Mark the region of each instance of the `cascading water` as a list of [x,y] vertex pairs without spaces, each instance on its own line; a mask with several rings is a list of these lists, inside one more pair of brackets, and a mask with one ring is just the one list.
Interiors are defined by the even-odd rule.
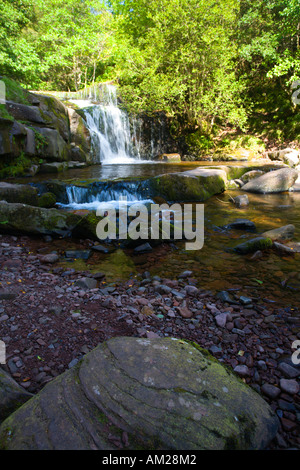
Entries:
[[59,204],[63,207],[67,207],[71,209],[77,209],[96,210],[103,205],[109,203],[116,207],[120,204],[131,205],[132,203],[139,202],[144,204],[153,202],[148,193],[148,188],[141,186],[134,182],[125,182],[115,183],[97,182],[86,187],[71,185],[66,186],[66,204]]
[[93,106],[83,107],[87,127],[90,131],[91,137],[93,154],[95,155],[95,161],[102,164],[129,163],[141,162],[141,158],[139,148],[139,124],[138,120],[129,120],[127,113],[120,109],[118,105],[116,87],[110,84],[103,84],[101,88],[101,92],[91,89],[89,95],[83,95],[81,100],[71,100],[75,103],[81,106],[87,106],[100,99],[101,103]]

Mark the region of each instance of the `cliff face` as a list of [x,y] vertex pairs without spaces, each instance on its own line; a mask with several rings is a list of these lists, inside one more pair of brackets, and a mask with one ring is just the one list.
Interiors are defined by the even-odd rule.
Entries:
[[15,176],[22,174],[28,174],[32,175],[38,172],[56,172],[69,167],[82,166],[91,162],[90,145],[90,135],[83,118],[73,109],[67,107],[55,97],[36,94],[28,92],[14,82],[4,77],[1,82],[5,84],[5,96],[0,105],[0,177]]

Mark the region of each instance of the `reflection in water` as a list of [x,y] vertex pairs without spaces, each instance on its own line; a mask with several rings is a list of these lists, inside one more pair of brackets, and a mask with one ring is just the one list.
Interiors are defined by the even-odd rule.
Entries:
[[[295,225],[295,232],[294,241],[300,241],[300,193],[290,193],[262,195],[254,194],[248,194],[250,204],[248,208],[238,209],[230,202],[230,196],[242,195],[242,191],[228,191],[222,195],[213,197],[205,203],[205,241],[203,249],[197,252],[185,252],[183,242],[179,250],[175,250],[157,265],[153,267],[152,273],[167,277],[174,277],[186,269],[193,271],[193,275],[198,281],[200,287],[214,291],[225,290],[231,290],[233,295],[236,290],[251,298],[265,298],[269,302],[293,308],[300,308],[300,253],[293,256],[282,256],[271,250],[264,253],[262,258],[255,261],[250,260],[252,255],[243,256],[232,253],[230,249],[247,240],[255,237],[267,230],[290,224]],[[225,230],[221,227],[239,218],[244,218],[252,221],[257,225],[257,235],[238,230]]]

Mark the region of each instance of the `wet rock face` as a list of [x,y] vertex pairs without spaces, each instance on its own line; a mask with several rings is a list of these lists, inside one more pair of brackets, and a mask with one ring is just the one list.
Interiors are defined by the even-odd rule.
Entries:
[[131,448],[188,450],[205,449],[261,449],[267,446],[277,432],[278,419],[265,401],[235,375],[226,369],[198,346],[172,338],[162,338],[144,339],[119,337],[112,339],[96,348],[74,367],[51,382],[24,406],[3,422],[0,428],[0,448],[6,449],[113,449],[124,447]]
[[[40,160],[60,162],[65,161],[78,161],[90,164],[90,135],[81,116],[74,110],[70,110],[61,102],[52,96],[36,95],[26,91],[16,84],[23,99],[15,97],[16,101],[9,101],[5,103],[8,118],[0,118],[0,155],[5,158],[7,163],[13,167],[19,157],[30,157],[37,166],[35,173],[44,171],[39,165]],[[27,166],[20,174],[27,174],[26,171],[32,172]],[[27,105],[22,100],[27,102]]]

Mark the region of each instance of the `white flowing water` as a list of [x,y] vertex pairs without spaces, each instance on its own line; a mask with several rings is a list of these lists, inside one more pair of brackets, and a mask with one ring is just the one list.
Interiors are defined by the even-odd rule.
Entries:
[[[110,164],[141,163],[140,149],[139,126],[138,120],[129,120],[128,114],[118,107],[116,87],[110,84],[106,84],[101,86],[101,97],[97,96],[93,96],[93,92],[90,96],[85,96],[78,100],[70,100],[83,109],[86,120],[86,125],[90,132],[95,163]],[[93,106],[93,101],[101,99],[101,103]]]

